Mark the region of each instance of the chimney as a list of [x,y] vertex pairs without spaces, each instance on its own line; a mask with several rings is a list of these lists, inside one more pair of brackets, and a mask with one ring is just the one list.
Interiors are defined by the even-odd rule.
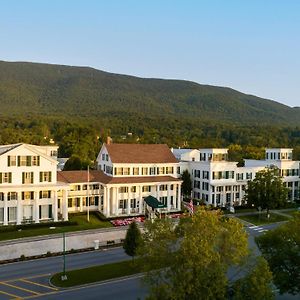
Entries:
[[106,144],[109,145],[113,143],[111,142],[113,142],[111,137],[109,135],[107,138]]

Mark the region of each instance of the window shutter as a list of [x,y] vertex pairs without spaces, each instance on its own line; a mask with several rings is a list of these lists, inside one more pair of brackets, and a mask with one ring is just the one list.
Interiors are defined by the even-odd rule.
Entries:
[[37,166],[40,166],[40,156],[37,156]]
[[41,219],[41,208],[42,208],[40,204],[39,206],[39,219]]
[[17,165],[20,166],[20,156],[17,156]]
[[40,182],[43,182],[43,172],[40,172]]
[[42,199],[42,191],[40,191],[39,194],[39,198]]
[[50,170],[49,175],[49,182],[52,182],[52,172]]
[[26,156],[26,166],[31,166],[31,156]]
[[0,173],[0,183],[2,183],[2,173]]
[[25,200],[25,192],[22,192],[22,200]]
[[35,173],[31,172],[31,184],[35,183],[34,182],[34,174]]
[[49,215],[48,213],[49,218],[52,218],[52,205],[49,205]]
[[25,182],[25,174],[26,173],[22,172],[22,184],[26,183]]
[[9,183],[12,183],[12,174],[13,173],[9,172]]
[[7,156],[8,162],[8,168],[10,165],[10,156]]

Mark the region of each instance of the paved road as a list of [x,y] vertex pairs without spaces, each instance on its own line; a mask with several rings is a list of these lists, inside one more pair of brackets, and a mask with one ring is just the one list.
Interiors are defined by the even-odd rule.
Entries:
[[[89,300],[96,299],[111,299],[109,300],[120,299],[125,300],[144,299],[147,293],[146,289],[141,283],[140,276],[134,276],[129,278],[117,280],[64,290],[51,287],[48,283],[50,275],[62,270],[62,257],[52,257],[43,259],[31,261],[14,263],[0,266],[0,300],[5,299],[72,299],[72,300],[81,299]],[[122,248],[117,248],[104,251],[99,251],[76,254],[66,256],[67,270],[114,262],[126,259],[130,259],[124,252]],[[249,224],[245,227],[249,235],[249,240],[250,246],[259,255],[259,251],[254,240],[255,236],[259,235],[278,226],[279,223],[257,226]],[[294,300],[299,298],[284,294],[286,295],[275,297],[279,300]]]

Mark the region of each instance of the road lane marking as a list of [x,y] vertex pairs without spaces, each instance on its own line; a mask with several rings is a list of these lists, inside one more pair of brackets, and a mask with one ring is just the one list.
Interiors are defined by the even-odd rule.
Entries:
[[33,279],[43,277],[49,276],[52,274],[50,273],[46,274],[36,275],[35,276],[16,278],[7,280],[1,281],[0,282],[13,282],[24,279]]
[[251,226],[248,228],[252,229],[257,227],[259,226],[253,225],[255,226]]
[[52,287],[39,283],[27,280],[28,279],[22,279],[18,280],[20,281],[31,284],[43,287],[48,289],[55,290],[59,290],[56,288]]
[[0,293],[14,298],[14,299],[18,299],[19,300],[24,299],[22,297],[9,293],[2,291],[0,291]]
[[6,282],[0,282],[0,284],[5,285],[11,287],[15,289],[17,289],[33,294],[40,295],[42,294],[28,289],[24,288],[14,285],[11,284]]

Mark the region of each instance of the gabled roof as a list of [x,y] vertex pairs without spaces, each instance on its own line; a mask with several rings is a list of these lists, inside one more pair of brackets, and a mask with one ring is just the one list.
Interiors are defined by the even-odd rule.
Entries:
[[115,144],[104,144],[109,154],[110,158],[113,163],[177,163],[177,160],[169,148],[166,144]]
[[43,146],[38,146],[29,144],[21,143],[17,143],[19,144],[1,145],[0,148],[0,155],[7,153],[12,150],[22,146],[42,157],[50,161],[57,163],[57,160],[56,160],[50,156],[45,154],[38,150],[38,149]]
[[[68,183],[79,183],[88,182],[88,171],[86,170],[77,170],[75,171],[58,171],[57,174],[57,181]],[[89,173],[89,182],[93,182],[108,183],[111,178],[99,170],[90,170]]]

